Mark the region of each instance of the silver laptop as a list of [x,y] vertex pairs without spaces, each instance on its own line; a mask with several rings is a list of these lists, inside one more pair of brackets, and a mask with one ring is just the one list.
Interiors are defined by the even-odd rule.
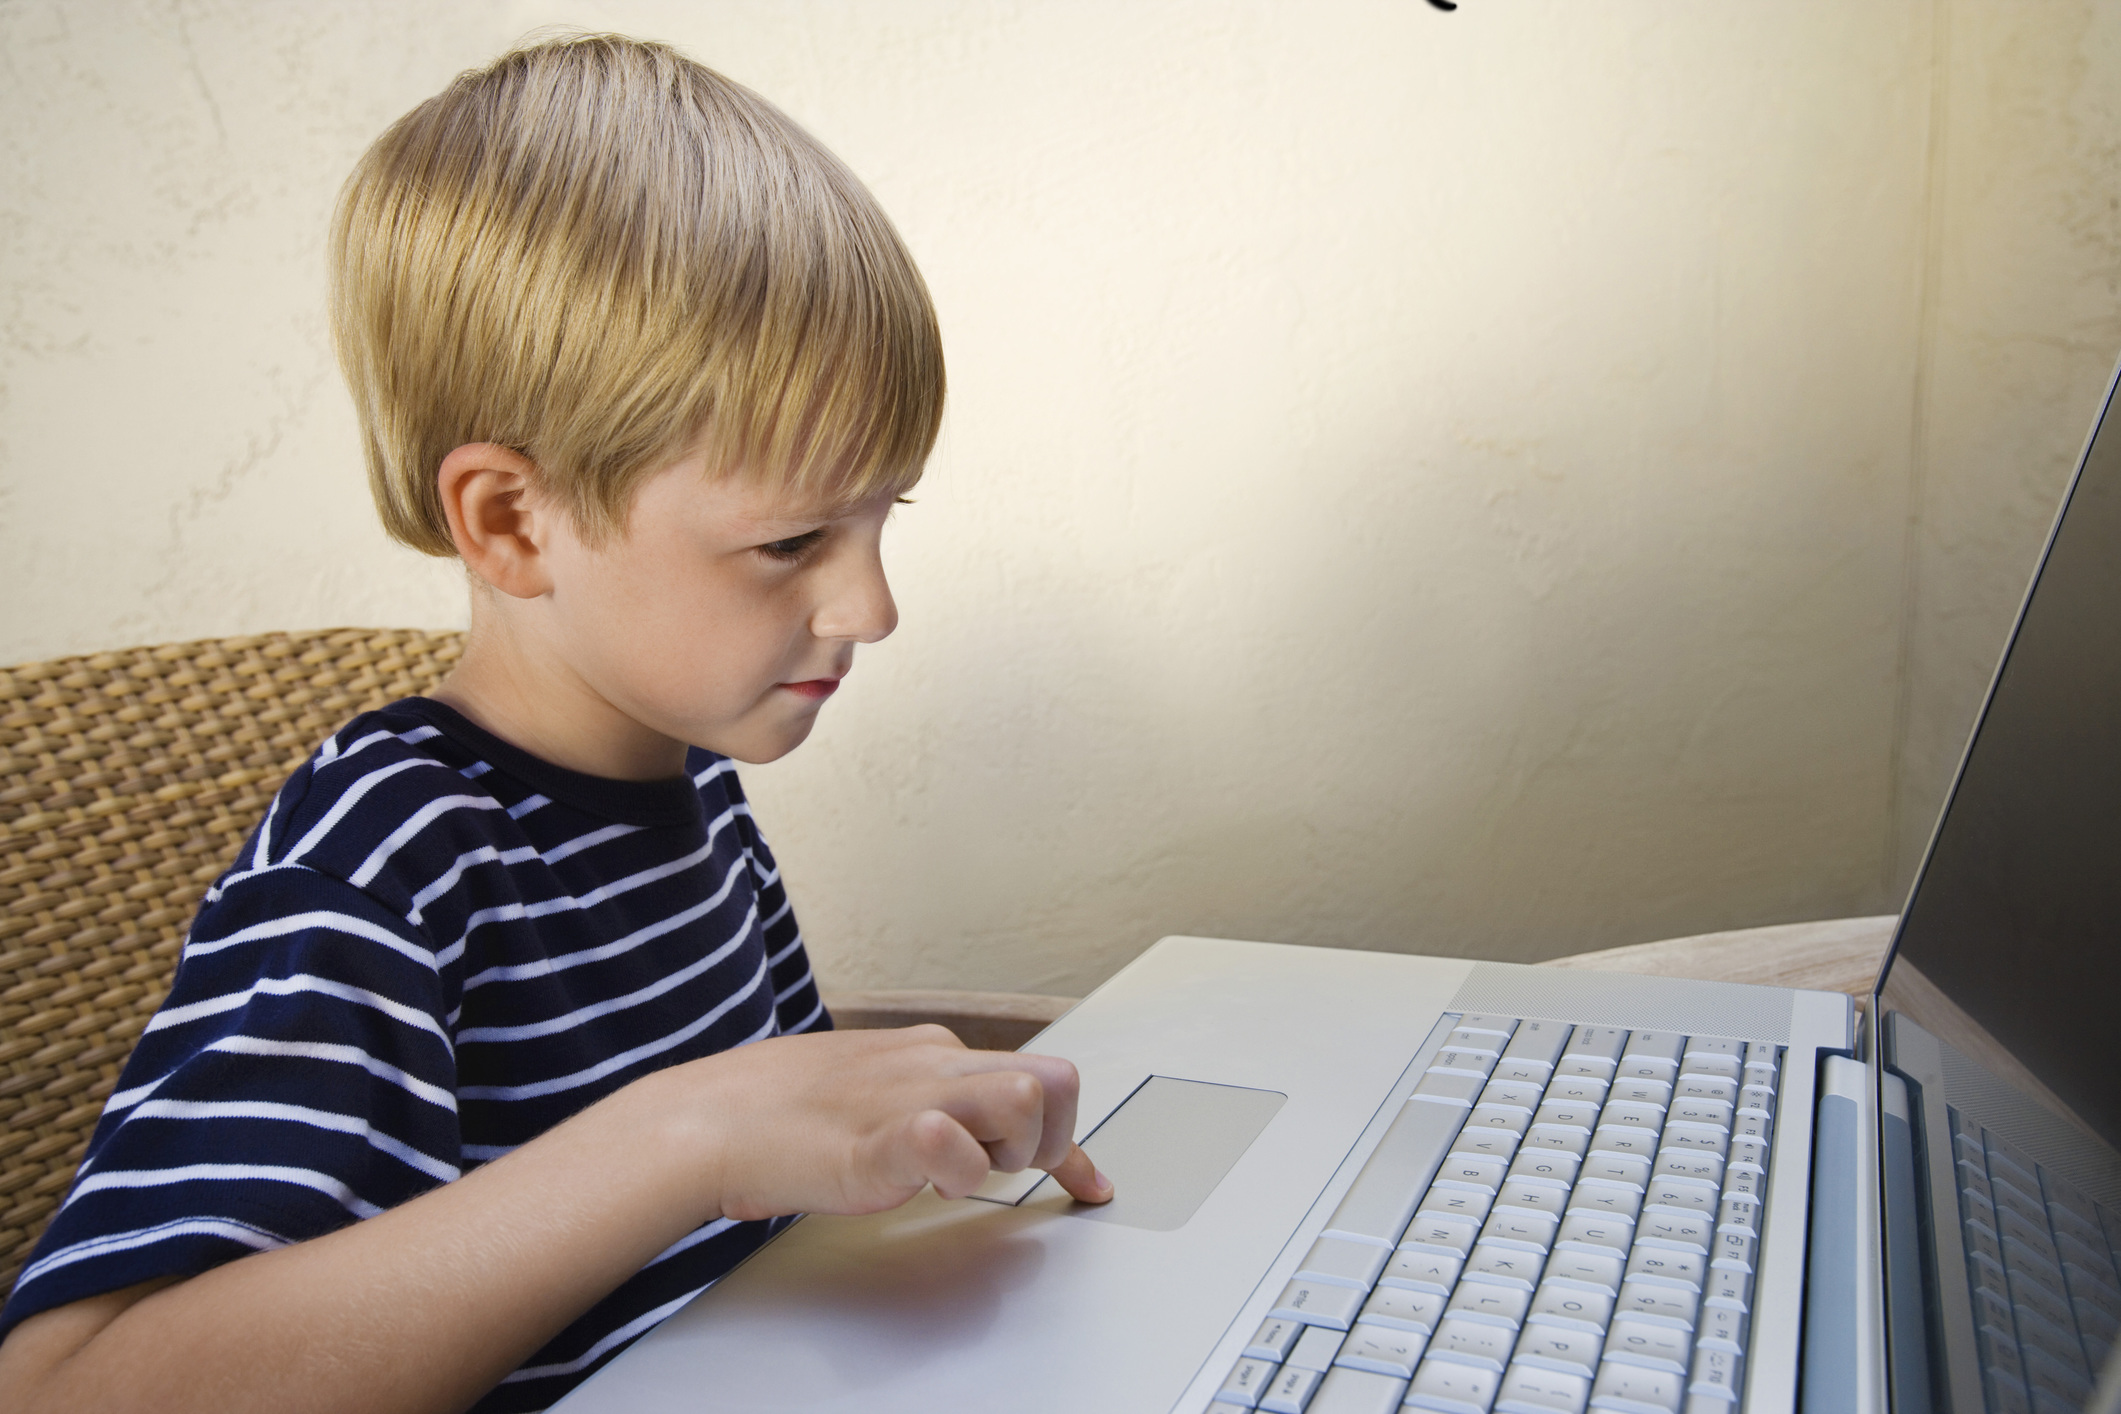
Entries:
[[1154,1414],[1586,1414],[2066,1414],[2120,1408],[2121,1085],[2121,430],[2093,431],[1873,998],[1879,1044],[1868,1044],[1847,996],[1184,936],[1163,939],[1027,1047],[1072,1059],[1082,1072],[1082,1140],[1119,1195],[1107,1207],[1078,1207],[1042,1175],[994,1176],[977,1197],[951,1202],[929,1193],[886,1215],[805,1218],[575,1391],[563,1410],[1035,1410]]

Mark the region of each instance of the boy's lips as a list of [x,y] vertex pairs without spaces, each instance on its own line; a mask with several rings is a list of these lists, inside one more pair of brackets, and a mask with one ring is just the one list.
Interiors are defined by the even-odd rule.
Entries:
[[800,682],[783,683],[779,685],[799,695],[816,700],[821,700],[836,691],[840,680],[836,678],[819,678]]

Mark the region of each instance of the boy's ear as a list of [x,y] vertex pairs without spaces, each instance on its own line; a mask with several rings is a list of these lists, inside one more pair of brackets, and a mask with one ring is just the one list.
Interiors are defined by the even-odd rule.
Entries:
[[437,473],[437,489],[457,553],[468,569],[486,584],[515,598],[537,598],[552,587],[544,553],[546,532],[555,509],[534,496],[537,468],[527,457],[495,443],[475,443],[457,447],[445,457]]

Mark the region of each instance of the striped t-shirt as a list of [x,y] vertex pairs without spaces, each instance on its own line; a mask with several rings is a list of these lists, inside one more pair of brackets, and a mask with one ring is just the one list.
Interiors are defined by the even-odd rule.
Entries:
[[[72,1188],[0,1314],[0,1335],[31,1314],[165,1274],[194,1274],[236,1257],[320,1235],[409,1199],[505,1153],[648,1072],[776,1034],[830,1028],[782,884],[727,758],[693,750],[685,778],[627,783],[569,772],[527,755],[431,699],[411,698],[353,720],[292,775],[193,923],[172,989],[120,1077]],[[721,1220],[677,1242],[553,1340],[476,1407],[482,1411],[541,1410],[757,1247],[773,1225]]]

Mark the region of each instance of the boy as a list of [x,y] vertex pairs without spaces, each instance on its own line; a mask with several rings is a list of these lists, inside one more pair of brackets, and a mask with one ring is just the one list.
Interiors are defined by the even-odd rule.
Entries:
[[896,624],[877,549],[889,509],[918,476],[939,421],[944,375],[933,313],[909,256],[867,192],[805,133],[760,99],[661,47],[598,35],[535,45],[464,77],[386,132],[350,178],[333,235],[336,329],[385,526],[405,544],[463,559],[472,583],[471,632],[463,661],[439,691],[356,719],[292,776],[195,921],[173,989],[121,1078],[71,1192],[0,1316],[0,1403],[14,1409],[539,1410],[763,1241],[780,1216],[881,1210],[930,1185],[961,1196],[994,1168],[1047,1167],[1076,1197],[1102,1202],[1111,1190],[1072,1142],[1076,1075],[1057,1059],[967,1051],[939,1028],[831,1035],[795,924],[730,767],[795,748],[854,656]]

